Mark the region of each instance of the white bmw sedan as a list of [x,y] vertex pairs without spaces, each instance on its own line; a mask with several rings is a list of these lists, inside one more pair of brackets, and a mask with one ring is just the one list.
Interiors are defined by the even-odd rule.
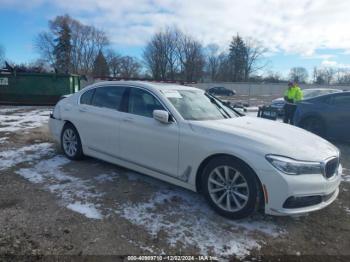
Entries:
[[50,129],[53,136],[61,145],[62,150],[69,159],[77,160],[86,155],[119,165],[203,194],[212,208],[222,215],[234,219],[245,217],[258,209],[272,215],[293,215],[318,210],[330,204],[337,198],[342,170],[339,161],[339,150],[334,146],[320,137],[296,127],[285,124],[253,117],[242,116],[202,90],[186,86],[125,81],[96,83],[58,102],[50,118]]

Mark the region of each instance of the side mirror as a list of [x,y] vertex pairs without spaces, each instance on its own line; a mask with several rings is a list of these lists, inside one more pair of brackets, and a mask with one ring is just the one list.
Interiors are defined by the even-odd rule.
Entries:
[[169,123],[169,120],[170,116],[168,112],[164,110],[154,110],[153,113],[153,118],[158,121],[165,124]]

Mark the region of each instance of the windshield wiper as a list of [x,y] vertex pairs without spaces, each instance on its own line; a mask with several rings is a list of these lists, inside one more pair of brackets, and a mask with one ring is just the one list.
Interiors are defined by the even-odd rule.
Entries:
[[245,114],[241,112],[236,109],[228,102],[227,103],[229,104],[227,104],[223,101],[220,99],[216,97],[215,98],[215,99],[224,105],[228,107],[233,111],[239,116],[245,116]]
[[[220,105],[216,99],[216,98],[209,94],[210,93],[205,92],[205,95],[209,98],[211,102],[217,106],[221,114],[226,118],[232,118],[230,114]],[[220,111],[222,110],[224,113],[224,114]]]

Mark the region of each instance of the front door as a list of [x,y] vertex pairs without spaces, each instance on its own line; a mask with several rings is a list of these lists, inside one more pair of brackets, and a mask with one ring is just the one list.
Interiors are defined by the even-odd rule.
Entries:
[[153,110],[166,110],[156,97],[146,90],[134,87],[130,89],[126,111],[122,113],[120,129],[120,150],[124,159],[132,163],[156,172],[177,178],[178,168],[179,129],[176,122],[172,122],[168,124],[161,123],[153,118]]

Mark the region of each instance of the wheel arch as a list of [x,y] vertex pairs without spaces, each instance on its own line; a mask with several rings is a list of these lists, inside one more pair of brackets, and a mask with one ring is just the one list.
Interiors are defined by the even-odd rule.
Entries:
[[70,120],[63,120],[64,124],[63,123],[62,132],[64,127],[64,126],[68,124],[72,125],[73,127],[77,129],[75,125],[74,126],[74,122],[73,124]]
[[263,208],[265,204],[265,197],[263,187],[263,185],[259,177],[252,167],[243,160],[231,154],[223,153],[217,153],[219,154],[214,154],[209,156],[202,161],[197,170],[195,184],[196,182],[196,191],[198,192],[202,192],[201,185],[201,177],[204,170],[207,164],[213,159],[221,157],[229,157],[239,162],[253,173],[258,182],[259,198],[259,208]]
[[75,160],[79,160],[83,159],[84,153],[83,146],[82,146],[83,144],[80,133],[79,132],[76,126],[71,121],[67,120],[61,120],[65,123],[63,123],[61,132],[60,137],[60,145],[62,150],[64,151],[63,147],[62,140],[63,133],[65,129],[68,125],[72,126],[77,134],[78,138],[78,144],[80,148],[81,149],[77,149],[80,150],[79,156],[72,158],[70,158],[68,155],[67,157],[71,159]]

